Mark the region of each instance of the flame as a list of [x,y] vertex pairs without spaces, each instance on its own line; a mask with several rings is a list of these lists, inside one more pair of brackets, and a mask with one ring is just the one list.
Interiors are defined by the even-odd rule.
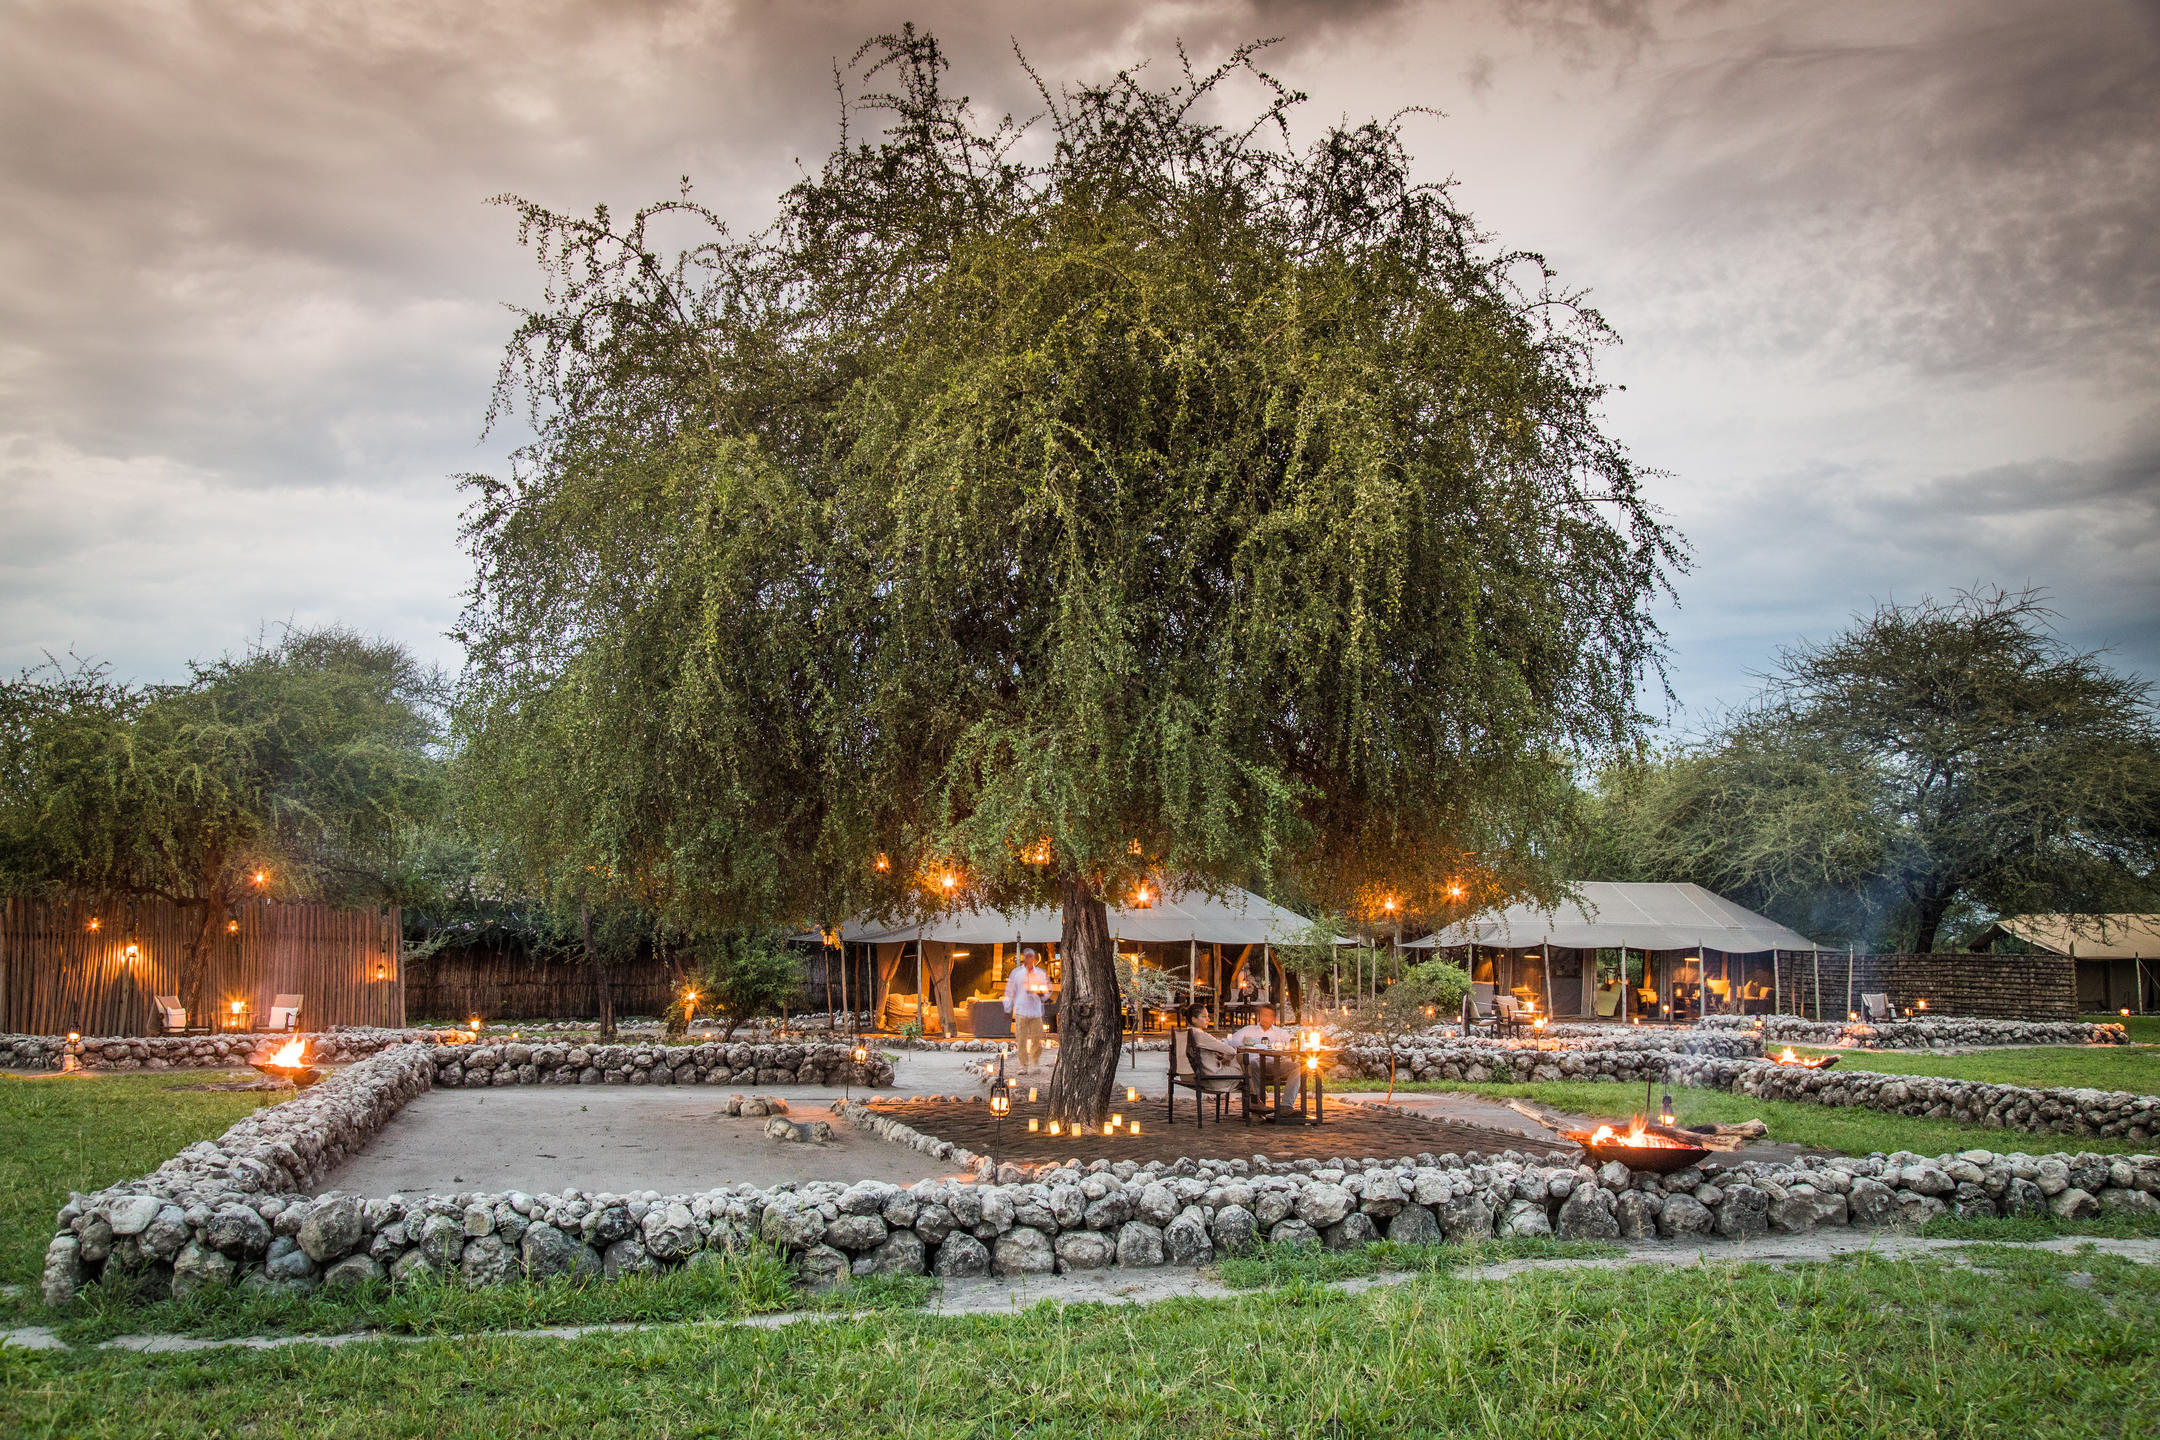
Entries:
[[1799,1064],[1799,1058],[1792,1047],[1786,1046],[1778,1058],[1778,1062],[1782,1064]]
[[305,1066],[304,1051],[304,1041],[296,1037],[285,1044],[264,1063],[272,1067],[297,1069]]
[[1591,1134],[1589,1142],[1592,1146],[1615,1145],[1636,1148],[1659,1148],[1688,1149],[1692,1147],[1648,1131],[1643,1117],[1638,1115],[1631,1118],[1626,1132],[1616,1132],[1610,1124],[1602,1124]]

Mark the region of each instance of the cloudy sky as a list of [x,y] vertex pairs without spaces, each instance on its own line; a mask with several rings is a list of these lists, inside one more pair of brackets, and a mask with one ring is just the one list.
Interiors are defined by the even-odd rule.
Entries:
[[1424,167],[1507,244],[1544,251],[1620,331],[1609,425],[1660,478],[1651,491],[1696,552],[1667,621],[1680,723],[1745,695],[1777,646],[1831,632],[1855,609],[1978,585],[2044,586],[2074,641],[2114,647],[2123,667],[2160,677],[2160,10],[2154,0],[1973,0],[1885,5],[1834,0],[1187,0],[1170,4],[696,0],[380,0],[354,7],[249,1],[0,0],[0,652],[8,670],[72,649],[139,678],[166,678],[276,622],[339,620],[398,637],[447,666],[465,564],[456,543],[457,472],[500,468],[510,436],[479,432],[511,305],[535,298],[535,277],[494,194],[510,191],[568,210],[661,197],[688,173],[707,202],[750,225],[834,137],[833,69],[867,36],[911,18],[947,42],[958,88],[991,112],[1031,110],[1012,42],[1053,79],[1280,35],[1267,68],[1311,95],[1306,126],[1427,105],[1408,133]]

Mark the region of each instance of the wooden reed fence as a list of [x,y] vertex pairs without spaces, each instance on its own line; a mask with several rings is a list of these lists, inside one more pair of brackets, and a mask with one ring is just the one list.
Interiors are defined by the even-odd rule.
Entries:
[[[592,1019],[598,1015],[593,988],[578,957],[540,959],[515,949],[451,948],[407,962],[407,1010],[413,1019],[460,1021],[475,1016],[485,1020]],[[669,1007],[682,981],[675,967],[660,959],[648,956],[607,966],[616,1016],[657,1017]]]
[[[61,901],[8,900],[0,920],[0,1032],[27,1034],[143,1035],[157,1032],[152,996],[178,993],[186,946],[200,925],[200,912],[162,900],[137,898],[98,902],[77,897]],[[264,1020],[276,993],[303,995],[302,1027],[402,1026],[405,1021],[401,919],[398,908],[341,909],[320,903],[246,902],[222,920],[211,942],[208,992],[226,1018],[235,1000],[252,1007],[257,1024]]]

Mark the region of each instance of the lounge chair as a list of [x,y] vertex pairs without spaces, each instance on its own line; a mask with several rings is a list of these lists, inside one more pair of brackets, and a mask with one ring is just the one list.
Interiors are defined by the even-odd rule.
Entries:
[[289,1032],[296,1031],[303,1004],[304,996],[297,994],[279,994],[274,997],[264,1029],[274,1032],[281,1031]]
[[1524,1013],[1521,1002],[1512,994],[1494,996],[1495,1022],[1499,1028],[1508,1033],[1518,1033],[1523,1023]]
[[183,1035],[191,1033],[188,1023],[188,1012],[176,996],[166,995],[153,996],[153,1005],[161,1033],[172,1035]]
[[[1242,1075],[1210,1075],[1204,1072],[1200,1059],[1200,1051],[1191,1027],[1187,1026],[1181,1033],[1173,1037],[1168,1053],[1167,1113],[1171,1122],[1175,1121],[1175,1098],[1180,1085],[1194,1091],[1196,1128],[1204,1128],[1204,1097],[1214,1096],[1218,1122],[1222,1121],[1224,1101],[1233,1093],[1239,1095],[1244,1118],[1249,1126],[1251,1118],[1251,1101]],[[1181,1071],[1177,1062],[1182,1049],[1186,1060],[1185,1068]]]
[[1621,987],[1614,985],[1598,987],[1595,1002],[1596,1012],[1599,1018],[1617,1018],[1623,995]]
[[1871,1023],[1891,1021],[1897,1018],[1895,1009],[1892,1005],[1889,996],[1883,993],[1864,993],[1861,998],[1863,1016]]

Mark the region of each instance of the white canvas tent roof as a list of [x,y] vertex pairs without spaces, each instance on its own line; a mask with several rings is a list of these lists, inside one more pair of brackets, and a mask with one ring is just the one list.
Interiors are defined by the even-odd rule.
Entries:
[[1586,882],[1579,884],[1580,902],[1562,904],[1549,914],[1528,902],[1451,926],[1404,948],[1452,947],[1470,944],[1512,948],[1549,944],[1572,949],[1625,948],[1643,950],[1708,949],[1737,954],[1815,948],[1815,942],[1788,927],[1738,905],[1696,884]]
[[2121,913],[2102,915],[2034,914],[2005,917],[1990,927],[2052,954],[2089,959],[2124,959],[2160,957],[2160,915]]
[[[1233,944],[1284,944],[1297,940],[1310,923],[1303,917],[1242,889],[1233,889],[1221,898],[1195,893],[1161,900],[1147,907],[1109,906],[1109,928],[1114,939],[1141,943],[1190,942]],[[902,923],[857,919],[842,926],[842,940],[851,943],[905,942],[919,938],[933,943],[986,944],[1016,941],[1041,944],[1061,940],[1062,912],[1052,907],[1019,911],[965,910]]]

